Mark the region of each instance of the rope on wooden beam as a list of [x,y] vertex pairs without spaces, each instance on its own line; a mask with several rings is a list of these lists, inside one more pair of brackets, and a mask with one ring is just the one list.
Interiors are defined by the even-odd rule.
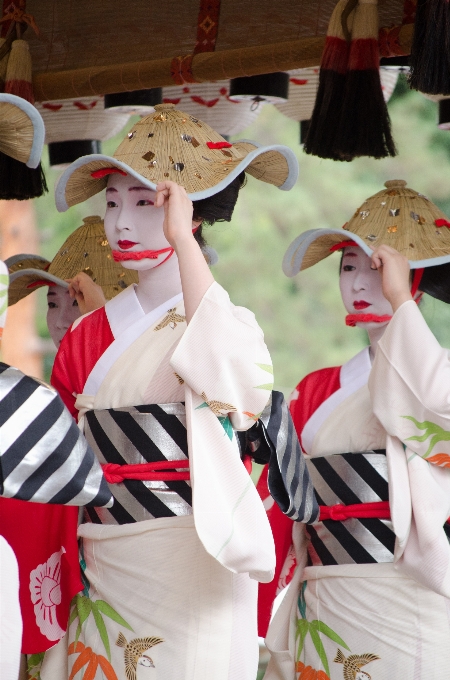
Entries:
[[[287,42],[283,42],[253,47],[211,52],[206,52],[172,58],[119,64],[110,66],[85,68],[65,71],[34,73],[33,80],[36,101],[45,101],[113,93],[119,91],[128,91],[173,85],[174,81],[183,84],[183,71],[188,74],[189,82],[207,82],[315,66],[319,64],[325,42],[325,36],[315,36]],[[394,54],[409,54],[412,37],[412,28],[410,24],[390,29],[381,29],[380,36],[382,43],[390,46],[382,50],[382,56],[393,56],[391,49],[395,49]],[[174,70],[174,63],[180,63],[180,68]],[[387,31],[391,37],[391,43],[386,35]]]

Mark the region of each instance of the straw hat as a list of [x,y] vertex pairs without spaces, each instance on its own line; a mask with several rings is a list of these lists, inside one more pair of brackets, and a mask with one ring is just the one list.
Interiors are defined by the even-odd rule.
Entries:
[[106,238],[102,219],[98,216],[90,216],[83,219],[84,224],[73,232],[63,244],[51,263],[47,260],[37,255],[20,254],[8,258],[5,262],[8,267],[10,275],[10,282],[8,304],[12,305],[38,288],[53,283],[68,288],[65,279],[74,277],[78,273],[84,271],[103,289],[106,299],[110,299],[116,295],[131,284],[139,282],[137,272],[124,268],[113,260],[111,249]]
[[40,115],[36,108],[26,100],[11,94],[0,93],[0,151],[8,156],[26,164],[29,168],[36,168],[39,164],[43,148],[45,133],[44,124]]
[[361,247],[369,257],[375,248],[383,244],[390,245],[408,258],[412,269],[442,264],[450,261],[450,223],[444,213],[423,195],[407,187],[405,180],[391,180],[384,183],[386,188],[367,199],[356,211],[351,219],[340,229],[314,229],[304,232],[291,243],[283,259],[283,271],[289,277],[295,276],[298,272],[312,266],[330,255],[334,245],[351,240]]
[[[176,109],[173,104],[155,105],[155,113],[145,117],[133,127],[112,157],[101,154],[93,154],[79,158],[67,168],[61,177],[56,188],[56,204],[59,211],[64,211],[103,190],[106,186],[108,177],[102,175],[101,171],[113,167],[133,176],[154,191],[158,182],[166,180],[174,181],[183,186],[192,200],[200,200],[216,194],[227,186],[244,170],[256,178],[285,190],[292,189],[298,175],[298,163],[294,154],[288,147],[277,145],[263,147],[254,142],[242,141],[230,145],[208,125],[196,118]],[[218,145],[223,148],[211,148],[211,145]]]

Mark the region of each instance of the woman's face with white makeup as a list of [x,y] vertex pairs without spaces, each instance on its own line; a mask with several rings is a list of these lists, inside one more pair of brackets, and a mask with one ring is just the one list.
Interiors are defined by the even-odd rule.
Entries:
[[73,300],[70,296],[67,288],[59,285],[50,286],[47,295],[48,310],[47,313],[47,324],[51,338],[58,349],[65,334],[74,321],[80,316],[80,311],[76,300]]
[[[104,225],[107,238],[112,249],[123,252],[138,252],[146,250],[159,250],[170,247],[164,235],[163,227],[164,217],[164,207],[156,208],[154,202],[156,194],[130,175],[125,176],[113,173],[109,178],[106,193],[106,211],[104,221]],[[166,252],[159,255],[157,259],[130,260],[120,262],[124,267],[137,270],[145,270],[154,268],[166,258],[168,253]]]
[[[382,290],[382,281],[380,273],[376,270],[371,269],[371,258],[360,248],[356,246],[344,248],[340,276],[340,289],[343,302],[348,314],[373,314],[377,316],[392,315],[393,311],[391,306],[384,296]],[[384,324],[374,322],[361,324],[365,328],[379,327]]]

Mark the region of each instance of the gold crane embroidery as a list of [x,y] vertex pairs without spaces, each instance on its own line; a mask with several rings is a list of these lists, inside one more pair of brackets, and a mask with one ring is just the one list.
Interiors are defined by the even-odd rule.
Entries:
[[366,672],[361,670],[361,667],[364,666],[370,662],[381,659],[376,655],[371,653],[367,653],[359,655],[355,654],[350,655],[346,658],[340,649],[338,649],[334,662],[343,664],[343,672],[344,680],[371,680],[371,676]]
[[172,308],[168,310],[167,314],[154,330],[156,331],[160,330],[165,327],[168,326],[173,329],[177,326],[178,323],[186,322],[186,317],[176,313],[176,308]]
[[174,373],[174,374],[178,381],[180,385],[183,385],[185,381],[184,380],[184,379],[175,372]]
[[[201,395],[205,403],[217,417],[225,415],[230,412],[237,412],[237,409],[233,405],[215,400],[208,400],[205,393],[203,391]],[[199,408],[203,407],[205,405],[201,405]]]
[[120,632],[116,641],[116,645],[124,648],[125,673],[128,680],[137,680],[137,665],[155,668],[152,658],[144,653],[152,647],[164,641],[161,637],[134,638],[128,643],[122,632]]

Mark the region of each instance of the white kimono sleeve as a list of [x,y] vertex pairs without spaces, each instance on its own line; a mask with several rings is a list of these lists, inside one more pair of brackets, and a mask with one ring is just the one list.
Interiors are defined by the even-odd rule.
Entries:
[[205,549],[227,568],[236,573],[249,573],[252,578],[263,581],[272,580],[275,564],[274,544],[266,513],[252,481],[241,462],[234,429],[244,430],[251,427],[269,400],[273,384],[273,371],[270,356],[264,342],[263,334],[251,312],[231,304],[227,292],[215,282],[207,291],[171,359],[171,366],[185,384],[186,410],[195,525]]
[[450,547],[443,526],[450,514],[450,363],[447,351],[441,347],[427,326],[416,304],[412,301],[403,304],[394,315],[378,347],[369,382],[374,412],[388,433],[387,446],[391,515],[397,539],[394,558],[396,565],[414,579],[446,597],[450,597]]

